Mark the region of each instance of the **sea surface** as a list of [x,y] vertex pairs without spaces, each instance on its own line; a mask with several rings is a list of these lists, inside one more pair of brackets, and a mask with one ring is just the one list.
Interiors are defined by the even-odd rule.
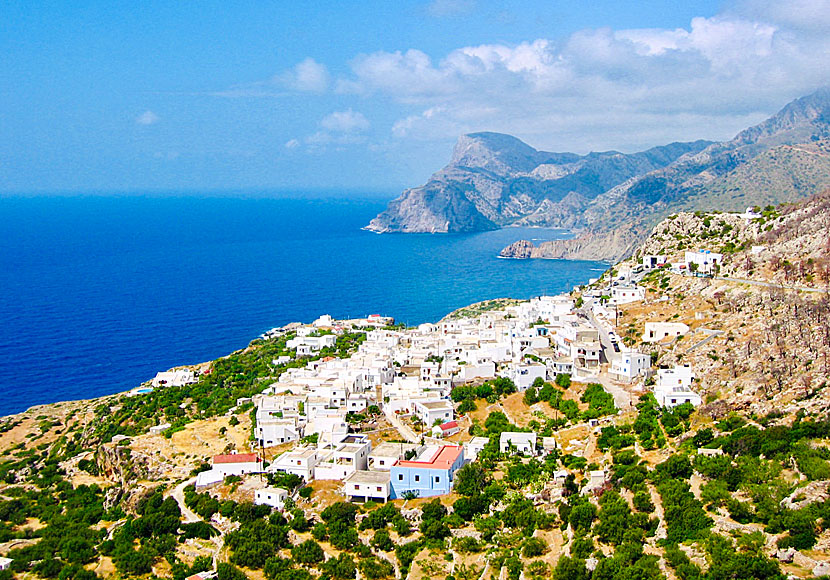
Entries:
[[0,197],[0,416],[20,412],[36,404],[93,397],[128,390],[172,366],[209,361],[242,347],[267,329],[294,321],[310,322],[326,312],[337,318],[359,317],[378,312],[411,325],[439,319],[452,310],[474,302],[499,297],[525,298],[563,292],[600,274],[607,266],[596,262],[498,259],[498,250],[520,238],[543,240],[565,237],[564,231],[513,228],[477,234],[375,234],[359,229],[386,206],[383,199],[270,198],[54,196],[56,197]]

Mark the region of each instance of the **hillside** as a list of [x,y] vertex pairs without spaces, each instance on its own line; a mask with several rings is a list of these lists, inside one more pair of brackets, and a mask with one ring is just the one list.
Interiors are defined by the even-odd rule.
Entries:
[[460,137],[450,163],[421,187],[406,190],[366,227],[375,232],[453,232],[478,231],[514,225],[569,228],[579,235],[577,239],[545,243],[530,257],[600,259],[615,260],[630,253],[662,217],[681,210],[706,210],[739,211],[748,206],[802,200],[830,185],[830,90],[823,89],[789,104],[773,117],[723,143],[677,143],[634,154],[612,152],[584,155],[541,152],[510,136],[484,132]]
[[[616,331],[626,345],[649,355],[660,369],[689,363],[703,405],[660,408],[651,392],[653,376],[622,384],[611,379],[606,364],[589,380],[560,374],[518,393],[510,379],[458,383],[451,392],[462,429],[448,440],[457,444],[478,436],[486,441],[475,462],[455,473],[453,492],[434,498],[395,499],[383,504],[344,502],[342,481],[312,480],[281,474],[233,476],[202,492],[187,485],[215,454],[249,450],[255,421],[251,398],[291,369],[308,368],[324,358],[349,358],[366,338],[364,330],[341,334],[334,346],[310,358],[298,357],[287,345],[302,325],[296,324],[206,365],[196,384],[163,388],[139,396],[115,395],[95,400],[46,405],[0,420],[0,555],[12,558],[11,570],[0,572],[0,580],[145,577],[181,580],[197,572],[216,570],[219,580],[263,580],[387,578],[482,580],[510,579],[687,580],[814,578],[830,572],[830,360],[830,301],[825,291],[830,283],[830,191],[799,203],[768,207],[752,220],[728,213],[676,213],[659,223],[630,259],[615,265],[598,285],[635,266],[642,255],[663,254],[672,263],[690,249],[705,248],[725,254],[715,278],[681,275],[664,266],[644,276],[645,300],[620,306]],[[512,321],[520,300],[488,300],[451,313],[445,321]],[[349,423],[377,443],[401,441],[403,419],[368,411]],[[533,457],[498,448],[502,432],[535,433],[548,447]],[[645,322],[682,322],[691,329],[684,336],[656,343],[642,342]],[[267,484],[297,491],[282,511],[252,504],[255,492]],[[294,444],[260,449],[270,461]],[[423,341],[424,330],[393,328]],[[163,422],[171,424],[158,435],[149,431]],[[577,306],[594,299],[574,294]],[[551,320],[531,324],[556,329]],[[525,363],[540,358],[526,351]]]

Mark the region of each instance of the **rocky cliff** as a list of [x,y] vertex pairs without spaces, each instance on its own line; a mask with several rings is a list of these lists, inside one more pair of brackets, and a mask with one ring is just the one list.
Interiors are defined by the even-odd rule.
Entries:
[[[512,225],[568,228],[580,234],[576,239],[550,242],[529,251],[526,247],[518,254],[535,257],[614,260],[624,256],[643,240],[660,219],[676,211],[714,210],[739,211],[749,206],[798,201],[830,186],[830,90],[823,89],[786,105],[777,115],[725,142],[676,143],[633,154],[610,152],[582,155],[539,151],[511,136],[493,133],[477,133],[460,137],[449,164],[422,186],[406,190],[366,227],[375,232],[460,232],[481,231]],[[504,255],[513,256],[517,249],[511,248]]]

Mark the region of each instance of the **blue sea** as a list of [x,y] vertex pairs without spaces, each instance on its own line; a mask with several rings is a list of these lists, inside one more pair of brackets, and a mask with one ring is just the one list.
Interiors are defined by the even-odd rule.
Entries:
[[478,301],[500,297],[527,298],[566,291],[599,275],[606,265],[594,262],[498,259],[499,249],[520,238],[543,240],[565,237],[562,231],[514,228],[477,234],[374,234],[360,229],[385,206],[385,200],[357,197],[350,199],[305,198],[298,192],[296,198],[172,197],[3,197],[0,205],[0,415],[20,412],[35,404],[94,397],[127,390],[173,366],[211,360],[243,347],[265,330],[294,321],[308,322],[325,313],[341,318],[380,313],[411,325],[439,319],[454,309]]

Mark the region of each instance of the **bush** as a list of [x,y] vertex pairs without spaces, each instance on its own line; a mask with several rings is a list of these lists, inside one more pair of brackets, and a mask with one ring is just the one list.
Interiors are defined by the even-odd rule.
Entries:
[[543,540],[541,538],[531,537],[524,542],[522,549],[522,555],[527,558],[531,558],[541,556],[547,550],[547,543]]

